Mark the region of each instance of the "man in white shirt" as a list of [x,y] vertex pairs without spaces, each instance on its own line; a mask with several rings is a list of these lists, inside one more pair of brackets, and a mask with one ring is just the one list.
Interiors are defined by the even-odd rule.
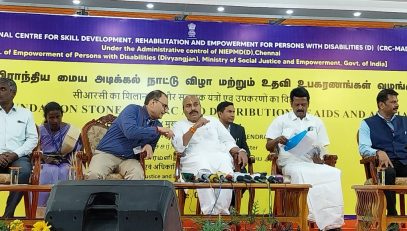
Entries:
[[[202,170],[208,170],[212,173],[222,172],[228,174],[233,172],[233,160],[231,154],[237,153],[239,162],[244,167],[247,163],[247,153],[236,145],[235,141],[226,128],[216,118],[203,116],[201,112],[201,107],[199,99],[195,96],[186,96],[183,101],[183,109],[186,119],[176,122],[173,127],[174,137],[172,143],[177,152],[185,153],[181,160],[181,172],[197,174]],[[197,190],[201,208],[202,214],[229,214],[229,210],[232,194],[232,190],[228,189],[217,190],[211,189],[201,189]]]
[[[38,141],[38,136],[34,120],[31,112],[28,110],[14,105],[13,100],[16,94],[17,90],[16,84],[13,80],[5,78],[0,78],[0,172],[5,173],[9,172],[9,167],[20,167],[18,182],[21,184],[28,184],[30,175],[32,170],[32,166],[28,156],[36,146]],[[3,218],[9,218],[14,216],[15,209],[24,194],[21,192],[11,192],[8,197],[5,212]]]
[[[322,159],[325,147],[330,143],[322,120],[317,117],[307,113],[310,97],[308,92],[304,87],[299,87],[292,90],[290,94],[291,111],[275,118],[269,127],[266,134],[267,142],[266,147],[269,152],[279,148],[278,165],[282,168],[283,174],[291,177],[291,182],[300,184],[303,183],[311,184],[312,188],[309,191],[307,200],[309,211],[309,220],[315,221],[320,230],[339,230],[344,222],[343,207],[343,200],[340,175],[340,170],[323,164]],[[285,151],[283,146],[287,144],[289,138],[306,130],[306,139],[310,141],[310,147],[302,153],[293,153],[293,151]]]

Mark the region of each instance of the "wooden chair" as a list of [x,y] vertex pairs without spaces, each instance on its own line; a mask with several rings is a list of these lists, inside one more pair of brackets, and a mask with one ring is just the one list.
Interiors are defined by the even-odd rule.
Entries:
[[[83,146],[83,152],[77,152],[76,157],[77,158],[76,165],[77,176],[78,180],[84,179],[84,171],[83,166],[88,166],[90,162],[98,144],[105,134],[110,126],[116,118],[113,114],[108,114],[97,119],[93,119],[85,124],[82,129],[81,135]],[[111,173],[105,178],[108,180],[113,180],[124,179],[123,176],[118,173]],[[140,152],[140,163],[143,169],[145,176],[145,154]]]
[[[32,152],[31,157],[30,155],[32,166],[32,172],[30,176],[29,183],[29,184],[34,185],[39,185],[39,182],[41,166],[42,153],[40,150],[39,138],[38,139],[37,145]],[[23,194],[25,209],[26,217],[30,219],[35,219],[36,212],[38,203],[39,194],[40,193],[36,192],[31,193],[32,197],[31,199],[30,197],[30,193],[26,191]],[[37,125],[36,127],[37,133],[39,137],[39,129]]]
[[[29,181],[29,184],[36,185],[40,184],[39,183],[39,179],[41,167],[41,160],[42,154],[40,150],[39,143],[38,141],[37,145],[32,152],[30,156],[31,161],[32,165],[32,170]],[[34,218],[35,215],[38,202],[38,198],[39,196],[38,192],[33,192],[35,193],[30,194],[30,192],[25,191],[23,194],[25,210],[26,218],[30,219]],[[10,175],[8,174],[1,174],[4,179],[10,179]],[[37,128],[37,134],[39,133],[38,126]],[[6,181],[2,183],[10,183]]]
[[[39,185],[39,182],[41,167],[42,152],[40,150],[39,144],[33,151],[31,156],[31,160],[33,167],[32,173],[30,177],[30,181],[29,181],[31,185]],[[39,196],[39,192],[32,192],[31,205],[30,207],[30,201],[29,192],[25,192],[23,193],[26,215],[27,217],[31,219],[35,219],[38,203]],[[28,214],[27,215],[27,210],[29,210]]]
[[[365,172],[366,180],[364,184],[367,185],[376,185],[378,184],[377,173],[378,160],[377,156],[367,156],[361,158],[360,162],[364,167]],[[400,215],[405,217],[405,194],[401,193],[397,193],[399,196]],[[396,185],[407,185],[407,177],[396,177],[395,182]],[[359,146],[359,130],[356,137],[357,143]]]
[[[287,191],[282,189],[283,190],[276,190],[274,198],[274,202],[273,211],[274,215],[278,216],[282,216],[291,215],[298,211],[298,205],[292,203],[292,197],[294,197],[297,195],[291,195]],[[278,149],[268,155],[267,160],[271,161],[271,175],[283,175],[282,170],[277,164],[278,156]],[[335,167],[338,158],[337,155],[331,154],[326,154],[323,158],[324,164]],[[316,228],[314,222],[311,222],[310,225],[311,228]]]
[[[174,173],[175,181],[175,182],[179,182],[180,180],[181,168],[180,160],[183,155],[183,153],[174,152],[175,170],[175,175]],[[183,189],[179,189],[181,190],[178,190],[178,198],[180,213],[182,215],[184,215],[184,211],[186,195],[185,191]],[[235,197],[235,204],[234,206],[237,213],[240,213],[242,190],[240,189],[234,189]],[[248,169],[248,173],[253,174],[253,165],[255,162],[255,157],[251,155],[248,159],[248,163],[247,167]],[[238,155],[234,153],[233,157],[234,167],[236,169],[241,169],[241,167],[238,163]],[[250,201],[252,202],[251,205],[253,204],[255,190],[253,189],[249,189],[249,207],[250,205]],[[197,215],[201,214],[199,199],[197,199],[196,212]]]

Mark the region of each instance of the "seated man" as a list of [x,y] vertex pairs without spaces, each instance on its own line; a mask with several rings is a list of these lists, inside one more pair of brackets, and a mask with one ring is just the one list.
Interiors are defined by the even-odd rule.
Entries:
[[[21,184],[28,184],[32,168],[29,156],[37,144],[38,140],[38,135],[32,113],[28,110],[14,105],[13,100],[17,91],[16,83],[12,79],[4,78],[0,78],[0,150],[0,172],[4,173],[9,172],[9,167],[20,167],[18,182]],[[8,197],[5,212],[3,218],[9,218],[14,216],[15,209],[24,194],[21,192],[11,192]]]
[[107,132],[98,145],[89,165],[89,171],[87,179],[105,179],[107,175],[113,172],[117,169],[120,174],[127,180],[140,180],[144,179],[144,173],[141,165],[139,161],[139,153],[146,152],[146,159],[151,159],[157,143],[161,134],[168,138],[172,137],[173,133],[170,129],[162,127],[162,124],[158,121],[168,110],[168,98],[166,94],[161,91],[157,90],[148,93],[145,99],[144,106],[132,104],[127,106],[119,115],[109,128]]
[[[281,149],[278,158],[278,165],[282,168],[283,174],[291,177],[291,182],[298,184],[304,183],[313,185],[309,191],[307,200],[309,211],[309,220],[315,221],[320,230],[340,229],[344,222],[343,207],[343,200],[341,187],[340,170],[323,164],[321,151],[330,143],[323,122],[317,117],[307,113],[310,97],[308,92],[304,87],[299,87],[292,90],[290,94],[290,99],[292,111],[275,118],[269,127],[266,134],[267,142],[266,147],[268,151],[273,152],[277,146]],[[285,151],[283,147],[287,142],[289,138],[305,130],[308,131],[307,136],[314,141],[313,145],[317,151],[298,154]]]
[[[182,152],[185,154],[181,159],[181,172],[190,173],[197,175],[200,170],[208,170],[213,173],[221,172],[227,174],[233,172],[233,160],[231,154],[237,153],[239,162],[244,166],[247,164],[247,154],[245,150],[239,148],[232,137],[223,125],[216,118],[203,116],[201,112],[201,107],[199,99],[195,96],[186,96],[183,101],[183,109],[186,119],[176,122],[173,127],[174,135],[172,143],[177,152]],[[201,210],[203,214],[229,214],[229,210],[232,194],[232,190],[228,189],[217,190],[209,189],[197,189]]]
[[[248,146],[246,140],[245,128],[242,126],[238,124],[234,123],[235,115],[235,111],[234,104],[231,102],[225,101],[220,103],[219,103],[217,107],[217,113],[220,121],[230,133],[234,139],[238,147],[245,150],[246,151],[248,156],[250,156],[250,151]],[[231,202],[231,206],[234,206],[235,202],[235,194],[233,194]],[[241,170],[242,173],[247,173],[247,169],[243,168]]]
[[250,157],[250,152],[246,139],[245,128],[242,126],[238,124],[234,123],[235,115],[235,111],[234,104],[231,102],[226,101],[219,103],[217,107],[217,113],[220,121],[230,133],[236,142],[236,145],[241,148],[245,150]]
[[[396,115],[399,107],[397,98],[398,93],[392,89],[383,89],[378,93],[376,101],[377,101],[378,110],[377,114],[362,121],[359,130],[359,151],[362,156],[376,156],[379,161],[379,168],[385,169],[385,185],[394,185],[396,176],[399,177],[407,177],[407,152],[406,148],[407,140],[407,117]],[[387,191],[385,193],[387,201],[387,211],[388,215],[397,215],[396,206],[396,197],[395,192]]]

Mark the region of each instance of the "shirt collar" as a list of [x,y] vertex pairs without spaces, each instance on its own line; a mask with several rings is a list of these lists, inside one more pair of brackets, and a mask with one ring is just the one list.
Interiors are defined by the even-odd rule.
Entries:
[[[290,120],[294,121],[296,120],[300,120],[300,118],[296,116],[294,112],[292,111],[290,111],[289,115],[288,115],[290,119]],[[309,117],[307,112],[305,116],[303,119],[305,120],[309,120]]]
[[147,110],[146,106],[143,106],[142,108],[143,118],[145,118],[145,120],[149,122],[153,121],[155,120],[151,118]]
[[[14,103],[10,111],[15,111],[13,112],[17,111],[17,109],[15,105]],[[5,110],[1,107],[0,106],[0,111],[4,111]]]
[[384,118],[378,111],[377,114],[377,115],[384,120],[388,122],[392,122],[395,118],[396,114],[395,113],[389,121]]

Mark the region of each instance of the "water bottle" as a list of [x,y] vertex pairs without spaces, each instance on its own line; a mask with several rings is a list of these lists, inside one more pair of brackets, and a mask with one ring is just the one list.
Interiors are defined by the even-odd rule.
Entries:
[[385,169],[381,168],[378,168],[377,171],[377,182],[378,180],[377,184],[380,185],[385,185]]

